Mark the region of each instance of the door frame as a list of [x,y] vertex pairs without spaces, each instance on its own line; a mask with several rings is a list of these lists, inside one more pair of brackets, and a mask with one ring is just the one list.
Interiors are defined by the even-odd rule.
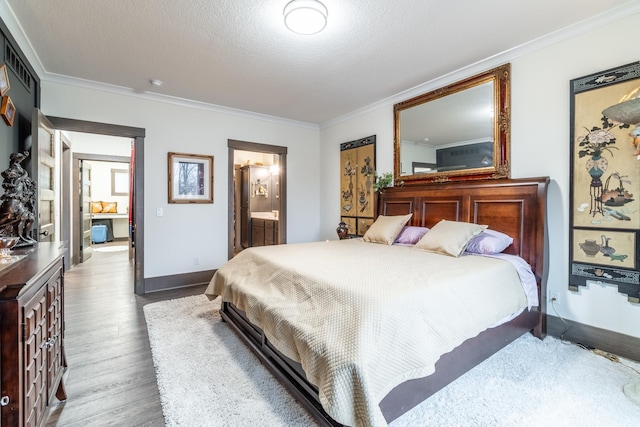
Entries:
[[279,225],[278,230],[279,244],[286,244],[287,204],[287,198],[286,173],[287,169],[286,156],[288,151],[287,147],[256,143],[229,139],[228,142],[228,259],[233,258],[234,254],[235,241],[234,236],[234,212],[235,198],[234,169],[234,158],[235,150],[247,151],[265,153],[279,155],[280,177],[280,186],[279,190],[280,198]]
[[[61,202],[59,210],[60,218],[60,241],[70,242],[71,238],[71,219],[72,215],[70,209],[65,209],[62,207],[72,206],[71,193],[69,184],[71,179],[72,160],[70,142],[64,134],[60,133],[61,161],[62,174],[60,183],[61,195]],[[65,256],[64,261],[65,270],[68,270],[73,263]]]
[[55,129],[120,137],[131,138],[134,142],[134,192],[133,205],[134,213],[133,222],[134,236],[133,240],[134,248],[134,292],[137,296],[146,294],[144,272],[144,146],[146,130],[142,128],[124,126],[66,118],[47,116]]
[[78,216],[80,211],[80,200],[79,196],[81,184],[79,181],[80,176],[79,161],[96,161],[120,163],[126,163],[130,164],[132,158],[123,156],[95,154],[85,153],[73,153],[73,182],[78,184],[73,186],[73,213],[72,217],[73,247],[71,256],[73,264],[79,264],[80,254],[77,250],[82,243],[82,231],[80,225],[82,218]]

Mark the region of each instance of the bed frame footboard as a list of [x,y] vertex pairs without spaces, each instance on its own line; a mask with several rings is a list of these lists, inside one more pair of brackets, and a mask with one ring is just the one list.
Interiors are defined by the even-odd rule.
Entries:
[[[529,331],[533,331],[538,325],[541,312],[535,310],[525,311],[513,320],[497,327],[488,329],[473,338],[467,340],[458,347],[442,356],[435,365],[436,371],[428,377],[410,380],[395,387],[379,404],[383,414],[388,423],[394,420],[437,392],[468,371]],[[322,426],[339,427],[344,426],[331,418],[323,409],[319,401],[317,388],[308,382],[300,364],[279,353],[269,342],[261,330],[248,321],[244,313],[228,302],[224,302],[220,311],[221,316],[283,385],[310,413]]]
[[248,321],[244,313],[228,302],[223,302],[220,312],[222,319],[228,323],[231,327],[289,392],[297,399],[322,426],[335,427],[345,427],[333,420],[323,409],[319,401],[317,388],[307,381],[301,368],[298,364],[275,350],[267,340],[263,332]]

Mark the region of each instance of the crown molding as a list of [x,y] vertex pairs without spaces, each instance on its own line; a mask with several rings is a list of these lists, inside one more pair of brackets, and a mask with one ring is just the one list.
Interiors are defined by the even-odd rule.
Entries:
[[41,78],[41,83],[54,83],[94,90],[114,94],[125,96],[130,96],[143,99],[203,110],[246,118],[265,121],[278,124],[297,127],[314,130],[319,130],[319,125],[314,123],[300,121],[229,107],[172,96],[150,92],[114,85],[57,74],[51,73],[46,73]]
[[390,107],[397,103],[455,82],[501,65],[514,59],[563,41],[619,20],[640,13],[640,2],[634,0],[610,10],[525,43],[428,81],[386,98],[320,124],[320,129],[323,130],[381,108]]

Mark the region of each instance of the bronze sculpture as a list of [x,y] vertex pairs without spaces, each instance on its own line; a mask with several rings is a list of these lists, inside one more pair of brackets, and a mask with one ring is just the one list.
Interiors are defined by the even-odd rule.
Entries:
[[2,186],[4,190],[4,194],[0,197],[2,201],[0,205],[0,236],[18,236],[20,239],[17,246],[26,246],[38,243],[30,235],[32,227],[35,221],[36,183],[29,177],[27,171],[20,165],[29,155],[28,150],[16,153],[12,153],[10,157],[10,167],[1,173],[4,180]]

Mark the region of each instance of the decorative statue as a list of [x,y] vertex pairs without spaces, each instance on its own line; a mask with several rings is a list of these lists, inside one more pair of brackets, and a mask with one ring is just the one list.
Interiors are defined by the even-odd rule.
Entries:
[[348,235],[348,225],[344,222],[340,222],[336,230],[338,236],[342,241],[342,239],[346,239]]
[[0,236],[5,237],[14,236],[18,236],[20,239],[17,246],[21,246],[32,245],[37,243],[30,235],[31,229],[35,220],[34,210],[36,201],[36,183],[30,179],[26,170],[20,165],[29,155],[29,151],[25,151],[11,154],[9,168],[0,174],[4,179],[2,186],[4,190],[4,194],[0,198],[2,202],[0,205]]

